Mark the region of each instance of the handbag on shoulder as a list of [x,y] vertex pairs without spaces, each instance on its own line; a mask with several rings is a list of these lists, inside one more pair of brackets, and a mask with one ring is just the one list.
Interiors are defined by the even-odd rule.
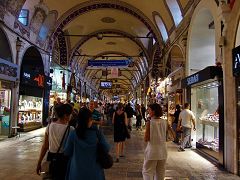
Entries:
[[52,177],[53,180],[63,180],[65,179],[66,169],[67,171],[67,166],[69,158],[68,157],[63,154],[65,153],[59,153],[60,150],[66,135],[67,134],[69,134],[70,126],[67,126],[67,127],[62,138],[60,145],[57,152],[56,153],[48,152],[47,159],[47,161],[50,161],[49,169],[49,173]]
[[99,131],[97,131],[97,139],[98,137],[97,144],[97,152],[96,157],[97,157],[96,159],[97,161],[103,169],[108,169],[112,167],[113,165],[113,159],[111,155],[105,150],[103,146],[99,141],[100,137],[99,139]]

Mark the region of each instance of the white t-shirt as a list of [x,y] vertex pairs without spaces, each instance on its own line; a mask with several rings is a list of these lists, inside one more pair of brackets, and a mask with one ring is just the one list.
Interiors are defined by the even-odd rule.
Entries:
[[188,109],[185,109],[181,111],[179,116],[179,120],[182,120],[181,124],[183,127],[192,128],[192,120],[195,120],[195,117],[192,111]]
[[[47,126],[46,133],[48,134],[49,142],[49,151],[53,153],[57,153],[57,151],[59,147],[64,134],[66,129],[68,125],[66,124],[60,124],[53,122],[51,124]],[[59,153],[62,153],[64,148],[64,145],[68,136],[68,134],[70,133],[66,132],[65,138],[60,149]],[[70,127],[69,132],[75,128],[71,127]]]

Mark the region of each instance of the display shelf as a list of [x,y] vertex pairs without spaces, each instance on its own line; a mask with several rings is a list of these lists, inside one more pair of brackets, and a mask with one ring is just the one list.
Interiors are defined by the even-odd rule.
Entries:
[[200,120],[200,124],[207,125],[215,127],[219,127],[219,122],[211,121],[210,121],[206,119],[198,119]]
[[19,110],[19,112],[32,112],[33,111],[42,112],[41,108],[40,110],[38,109],[28,109],[26,110]]

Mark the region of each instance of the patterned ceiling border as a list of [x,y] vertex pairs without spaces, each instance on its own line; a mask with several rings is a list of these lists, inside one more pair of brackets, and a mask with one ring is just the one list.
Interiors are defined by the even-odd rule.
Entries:
[[88,12],[100,9],[115,9],[129,14],[135,17],[143,23],[149,30],[153,35],[153,36],[158,44],[160,45],[161,39],[160,34],[159,32],[151,21],[147,16],[145,16],[143,12],[131,5],[127,3],[117,0],[113,2],[112,0],[105,0],[104,2],[97,0],[93,0],[82,3],[81,3],[72,8],[63,14],[63,16],[59,18],[55,31],[52,35],[52,40],[50,44],[50,49],[54,41],[64,28],[64,27],[72,21],[79,16]]
[[68,55],[67,50],[67,45],[66,40],[64,34],[64,32],[62,32],[58,35],[57,40],[58,38],[59,49],[60,65],[67,66],[68,64],[68,62],[67,53]]

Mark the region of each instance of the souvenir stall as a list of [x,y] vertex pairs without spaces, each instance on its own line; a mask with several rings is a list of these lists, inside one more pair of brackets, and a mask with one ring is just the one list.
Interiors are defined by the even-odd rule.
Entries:
[[175,113],[176,106],[178,103],[181,107],[183,103],[183,91],[181,88],[181,80],[183,79],[184,73],[183,67],[180,67],[174,71],[168,75],[168,76],[166,79],[166,90],[168,106],[168,118],[171,119],[172,119],[174,113]]
[[196,73],[189,76],[182,80],[182,86],[186,91],[186,97],[188,102],[191,102],[191,109],[196,117],[196,147],[199,152],[207,156],[221,164],[223,163],[224,132],[224,105],[223,82],[222,78],[223,74],[222,72],[222,68],[218,66],[210,66]]

